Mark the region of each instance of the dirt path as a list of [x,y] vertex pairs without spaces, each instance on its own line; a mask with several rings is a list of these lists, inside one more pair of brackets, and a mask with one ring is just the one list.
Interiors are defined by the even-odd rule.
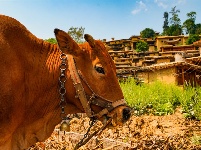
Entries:
[[[92,139],[89,143],[79,149],[92,149],[117,150],[117,149],[121,150],[125,149],[136,150],[150,150],[154,149],[157,150],[176,150],[180,149],[195,150],[201,150],[201,121],[190,120],[186,120],[180,112],[178,109],[173,115],[162,116],[158,116],[146,115],[138,117],[139,116],[132,116],[130,120],[122,127],[111,128],[107,128],[101,135]],[[86,116],[81,118],[73,118],[71,121],[71,132],[63,134],[63,132],[58,132],[58,130],[55,130],[51,137],[44,142],[37,143],[35,147],[29,148],[32,149],[49,149],[61,149],[66,147],[66,149],[73,149],[73,148],[86,131],[89,125],[89,120]],[[101,125],[100,121],[96,127],[96,128]]]

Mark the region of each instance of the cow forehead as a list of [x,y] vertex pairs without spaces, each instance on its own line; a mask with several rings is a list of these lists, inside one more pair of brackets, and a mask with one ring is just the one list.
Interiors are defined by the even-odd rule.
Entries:
[[[104,51],[105,53],[106,49],[104,45],[101,41],[97,40],[95,40],[96,44],[96,49],[98,49],[102,51],[103,53]],[[79,47],[84,50],[91,51],[92,51],[92,48],[90,46],[88,42],[85,42],[80,44],[79,43]]]
[[96,48],[94,49],[91,48],[88,42],[87,42],[80,44],[79,45],[80,49],[85,53],[89,54],[90,55],[86,57],[93,59],[92,60],[98,63],[97,58],[101,64],[105,66],[107,66],[114,69],[115,71],[115,67],[116,68],[114,63],[109,54],[104,44],[99,40],[95,40],[96,42]]
[[79,45],[80,49],[84,51],[91,51],[92,50],[89,44],[87,43],[89,42],[85,42],[80,44]]
[[88,54],[93,57],[94,56],[95,56],[94,58],[95,60],[95,57],[106,57],[104,56],[108,55],[108,53],[104,45],[101,41],[96,41],[96,47],[92,49],[88,42],[87,42],[80,44],[79,45],[80,49],[85,53],[89,53]]

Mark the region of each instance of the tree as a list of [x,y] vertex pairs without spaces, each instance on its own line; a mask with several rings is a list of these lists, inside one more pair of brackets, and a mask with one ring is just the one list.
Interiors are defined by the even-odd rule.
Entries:
[[83,43],[83,38],[85,27],[84,29],[81,25],[81,27],[77,28],[79,27],[72,27],[68,30],[68,34],[78,43]]
[[[68,34],[78,43],[83,43],[83,37],[85,28],[81,27],[77,28],[79,27],[72,27],[68,30]],[[56,38],[48,38],[50,39],[46,39],[44,40],[50,43],[55,44],[57,43],[57,42]]]
[[166,32],[166,35],[171,36],[176,36],[181,35],[182,31],[181,25],[171,25]]
[[[163,32],[163,35],[173,36],[177,36],[182,34],[182,26],[180,25],[181,21],[178,15],[179,12],[180,14],[180,10],[178,10],[177,11],[176,6],[172,8],[170,12],[169,12],[172,16],[170,19],[170,26],[165,26],[166,28],[165,32]],[[168,17],[167,12],[165,12],[164,15],[164,17],[166,17],[167,20],[167,15]],[[166,19],[166,24],[167,22],[167,21]]]
[[58,41],[54,38],[48,38],[50,39],[46,39],[44,40],[52,44],[56,44],[57,42]]
[[155,31],[154,30],[149,28],[146,28],[140,32],[141,37],[144,38],[153,38],[155,35]]
[[185,29],[186,34],[195,34],[196,30],[195,20],[196,18],[196,12],[195,12],[191,11],[193,12],[187,13],[187,15],[188,19],[185,21],[184,21],[183,25],[184,31]]
[[192,44],[193,44],[193,42],[200,40],[200,39],[199,35],[195,34],[191,34],[191,36],[190,34],[186,42],[187,45]]
[[166,35],[167,29],[168,31],[169,26],[168,23],[169,25],[168,18],[169,20],[168,16],[169,18],[168,13],[169,12],[164,12],[164,17],[162,17],[166,20],[164,20],[163,29],[163,33],[161,34]]
[[144,41],[140,40],[136,43],[136,51],[139,52],[143,52],[148,51],[149,47],[148,43]]
[[196,34],[200,35],[201,33],[201,24],[199,23],[195,25],[195,34]]
[[173,7],[169,13],[173,15],[172,16],[170,19],[170,24],[173,25],[180,25],[181,21],[179,17],[178,18],[178,13],[180,13],[180,10],[176,10],[176,7],[177,6]]

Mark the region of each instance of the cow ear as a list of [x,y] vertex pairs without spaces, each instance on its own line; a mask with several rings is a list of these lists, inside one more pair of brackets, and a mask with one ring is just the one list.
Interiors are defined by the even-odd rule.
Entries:
[[87,34],[85,34],[84,37],[87,42],[88,42],[91,47],[91,48],[95,48],[95,41],[91,35]]
[[70,35],[63,31],[59,29],[55,29],[54,31],[56,39],[58,43],[60,50],[64,53],[69,54],[75,56],[79,56],[81,52],[81,50],[78,45],[72,38]]

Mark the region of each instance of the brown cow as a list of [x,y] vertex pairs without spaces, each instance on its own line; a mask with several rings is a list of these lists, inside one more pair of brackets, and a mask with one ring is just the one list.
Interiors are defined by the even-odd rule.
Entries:
[[[106,114],[108,117],[115,116],[116,123],[121,124],[127,120],[130,116],[130,108],[122,104],[123,95],[117,80],[116,75],[115,66],[105,47],[101,41],[94,40],[90,35],[85,35],[86,42],[78,46],[67,33],[58,29],[55,29],[55,35],[58,41],[58,45],[48,43],[36,37],[31,33],[20,23],[16,20],[8,16],[0,15],[0,89],[0,150],[11,150],[25,149],[39,141],[43,141],[50,136],[53,131],[55,126],[61,122],[61,118],[60,115],[61,111],[59,103],[60,103],[59,85],[60,69],[61,60],[60,59],[61,51],[69,56],[73,56],[77,70],[79,70],[79,74],[86,95],[91,95],[95,93],[93,100],[95,103],[91,103],[89,108],[93,113],[88,112],[88,116],[95,114],[99,114],[95,117],[100,120]],[[85,109],[81,103],[79,97],[75,97],[76,93],[75,84],[71,78],[70,69],[66,70],[67,81],[65,82],[66,94],[65,96],[67,104],[65,108],[66,114],[85,112]],[[96,100],[99,101],[105,102],[116,105],[113,109],[105,109],[96,104]],[[116,103],[119,99],[121,102],[119,105]],[[99,112],[103,112],[100,116]]]

